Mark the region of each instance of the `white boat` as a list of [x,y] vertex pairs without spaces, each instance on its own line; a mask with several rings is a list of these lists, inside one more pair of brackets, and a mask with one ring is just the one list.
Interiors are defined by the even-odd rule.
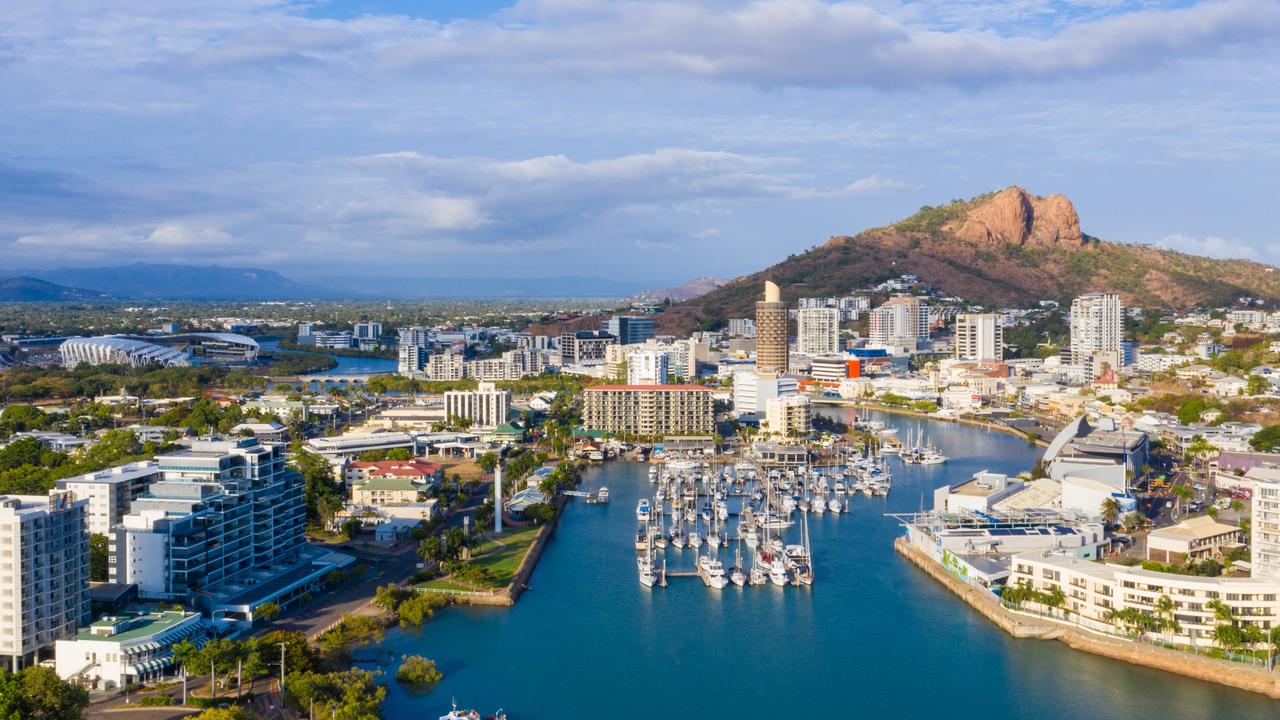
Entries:
[[847,494],[847,487],[843,481],[837,481],[834,485],[834,490],[835,494],[839,495],[843,495]]
[[602,504],[607,504],[609,501],[609,492],[607,487],[603,486],[598,490],[596,498],[596,502]]
[[747,575],[740,567],[734,566],[729,569],[728,577],[730,581],[735,585],[739,587],[745,586],[748,580]]
[[686,547],[687,543],[686,537],[683,531],[678,527],[674,527],[670,534],[670,544],[678,549],[683,549]]
[[713,530],[708,533],[706,540],[707,544],[712,547],[718,547],[721,543],[721,537],[717,531]]
[[648,471],[648,478],[650,483],[657,483],[659,475],[658,474],[658,468],[651,465]]
[[753,530],[747,532],[743,539],[746,545],[750,548],[756,548],[759,543],[759,536],[757,532]]
[[728,506],[725,501],[721,500],[716,503],[716,510],[717,518],[721,521],[727,520],[729,516]]
[[722,589],[728,585],[729,581],[727,577],[722,563],[718,560],[708,555],[700,557],[698,571],[708,586],[714,589]]
[[651,556],[648,552],[639,556],[637,562],[638,564],[639,578],[641,584],[647,587],[653,587],[658,581],[658,575],[654,568]]
[[648,522],[650,515],[650,504],[648,498],[641,498],[638,502],[636,512],[637,519],[641,522]]
[[770,564],[769,571],[769,579],[774,585],[783,586],[787,585],[790,581],[790,575],[786,568],[782,559],[778,558],[774,558]]
[[689,533],[687,539],[689,546],[696,548],[700,548],[704,542],[703,537],[698,532],[694,531]]
[[839,500],[833,499],[827,502],[828,508],[831,512],[838,513],[842,511],[842,506]]

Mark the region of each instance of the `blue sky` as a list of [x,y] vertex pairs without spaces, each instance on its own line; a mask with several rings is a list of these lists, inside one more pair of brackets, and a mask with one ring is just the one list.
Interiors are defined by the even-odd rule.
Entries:
[[1076,202],[1085,232],[1108,239],[1280,263],[1274,210],[1280,195],[1280,3],[1264,0],[1167,3],[1114,0],[1010,0],[1006,2],[822,2],[811,0],[613,2],[605,0],[280,2],[273,0],[0,3],[0,269],[147,261],[269,266],[299,277],[344,272],[471,276],[595,275],[660,281],[751,272],[827,239],[898,219],[919,207],[1019,183],[1036,194],[1063,193]]

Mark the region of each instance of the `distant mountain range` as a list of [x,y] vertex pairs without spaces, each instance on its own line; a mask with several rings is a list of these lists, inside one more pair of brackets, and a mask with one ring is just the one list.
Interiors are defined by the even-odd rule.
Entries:
[[40,301],[109,299],[226,300],[236,301],[279,300],[503,298],[542,298],[563,297],[624,298],[634,296],[652,286],[651,282],[621,281],[598,277],[566,276],[543,278],[447,278],[416,276],[349,275],[318,276],[306,282],[291,279],[271,269],[136,263],[131,265],[18,271],[22,277],[8,280],[12,287],[0,290],[0,301]]
[[244,268],[136,263],[129,265],[106,267],[67,268],[23,271],[26,275],[60,285],[91,288],[122,297],[144,299],[197,300],[243,300],[340,299],[352,297],[349,293],[317,285],[304,284],[287,278],[275,271],[255,268]]
[[568,276],[541,278],[451,278],[419,276],[320,276],[317,280],[330,287],[366,296],[371,295],[381,298],[414,299],[473,298],[625,298],[639,293],[652,284],[643,282],[614,280],[600,277]]
[[112,299],[112,295],[103,292],[63,286],[32,277],[19,276],[15,277],[0,278],[0,301],[9,302],[37,302],[84,301]]
[[785,300],[848,294],[903,274],[912,274],[937,289],[973,302],[997,307],[1028,306],[1041,299],[1064,301],[1089,290],[1119,292],[1128,304],[1150,308],[1181,309],[1229,305],[1242,295],[1280,301],[1280,270],[1254,261],[1200,257],[1155,247],[1103,241],[1083,233],[1075,207],[1064,195],[1036,196],[1017,186],[965,200],[924,209],[903,221],[850,236],[834,237],[824,244],[669,309],[660,317],[665,332],[717,325],[732,317],[752,317],[766,279],[781,285]]

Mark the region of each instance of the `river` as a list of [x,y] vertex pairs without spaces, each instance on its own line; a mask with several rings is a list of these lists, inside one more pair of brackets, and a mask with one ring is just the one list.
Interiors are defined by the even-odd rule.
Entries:
[[[431,694],[412,695],[394,681],[395,659],[384,666],[389,687],[385,717],[434,719],[448,709],[450,698],[486,713],[504,706],[514,720],[701,718],[939,718],[1034,717],[1038,720],[1153,717],[1163,720],[1276,717],[1280,703],[1252,694],[1088,655],[1056,642],[1012,639],[891,550],[900,529],[886,511],[908,512],[930,503],[930,490],[983,469],[1012,473],[1029,468],[1039,451],[1014,436],[966,426],[879,415],[902,433],[920,426],[951,461],[936,467],[905,466],[893,459],[894,486],[889,498],[855,498],[849,514],[810,516],[816,577],[813,588],[729,588],[716,592],[691,579],[673,579],[667,588],[646,589],[637,582],[633,541],[636,499],[652,492],[642,463],[616,462],[587,471],[583,489],[608,485],[613,501],[609,506],[570,505],[519,603],[512,609],[451,608],[419,630],[391,630],[380,646],[359,651],[360,656],[418,654],[437,660],[446,678]],[[852,411],[828,409],[830,416],[848,418]]]
[[[322,355],[333,359],[338,363],[334,368],[310,374],[315,375],[340,375],[392,373],[396,372],[398,363],[395,359],[380,358],[358,357],[326,353],[321,349],[309,349],[305,352]],[[270,352],[286,353],[294,351],[277,349],[278,340],[265,340],[260,342],[261,351],[265,353]]]

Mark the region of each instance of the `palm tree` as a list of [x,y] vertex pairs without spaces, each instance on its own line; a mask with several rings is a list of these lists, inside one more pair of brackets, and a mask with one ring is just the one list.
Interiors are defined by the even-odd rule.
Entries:
[[1221,623],[1235,624],[1232,609],[1220,600],[1215,598],[1206,603],[1205,607],[1213,611],[1215,620]]
[[1115,498],[1109,497],[1102,502],[1100,509],[1100,515],[1104,522],[1108,526],[1114,526],[1118,520],[1120,515],[1120,507],[1118,502]]
[[1160,616],[1162,628],[1168,632],[1172,633],[1180,631],[1180,626],[1174,615],[1177,605],[1168,595],[1162,594],[1158,599],[1155,606],[1156,613]]

